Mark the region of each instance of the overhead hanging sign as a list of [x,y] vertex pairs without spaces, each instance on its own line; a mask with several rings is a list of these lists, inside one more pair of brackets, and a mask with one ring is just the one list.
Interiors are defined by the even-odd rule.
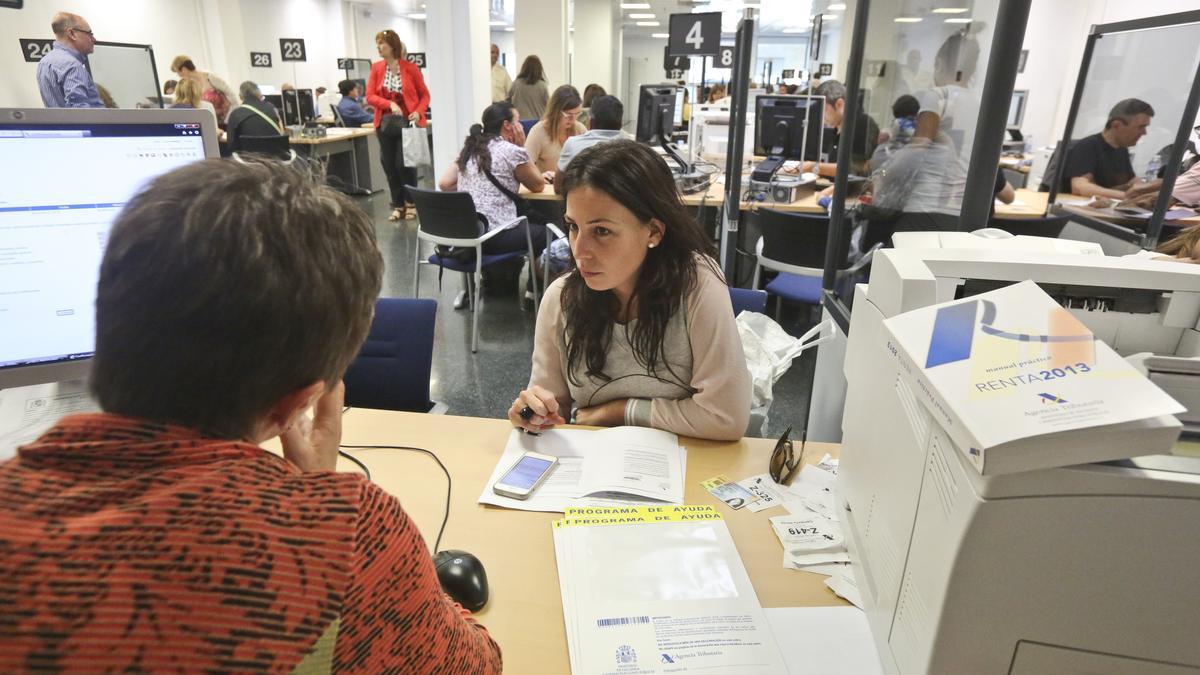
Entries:
[[272,67],[272,54],[269,52],[250,52],[251,66],[254,67]]
[[294,38],[280,38],[281,61],[286,62],[305,62],[307,59],[304,39]]
[[37,62],[49,54],[53,47],[54,39],[18,39],[25,62]]
[[715,57],[719,55],[721,32],[721,12],[694,14],[671,14],[669,24],[668,54],[674,56],[711,56]]

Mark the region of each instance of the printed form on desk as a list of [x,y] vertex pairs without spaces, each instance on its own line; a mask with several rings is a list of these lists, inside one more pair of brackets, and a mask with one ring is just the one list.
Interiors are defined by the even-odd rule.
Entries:
[[[634,504],[679,504],[683,502],[686,453],[674,433],[639,427],[626,426],[600,430],[552,429],[535,436],[514,429],[492,474],[484,486],[478,502],[519,510],[561,512],[570,507]],[[559,461],[543,484],[524,501],[495,494],[492,487],[526,452],[534,452],[557,457]]]
[[16,455],[16,449],[36,439],[62,417],[70,414],[99,411],[99,407],[88,395],[86,381],[75,380],[4,389],[0,389],[0,462]]
[[553,535],[572,673],[588,673],[786,673],[775,638],[722,516],[712,506],[664,506],[566,509],[565,518],[554,522]]

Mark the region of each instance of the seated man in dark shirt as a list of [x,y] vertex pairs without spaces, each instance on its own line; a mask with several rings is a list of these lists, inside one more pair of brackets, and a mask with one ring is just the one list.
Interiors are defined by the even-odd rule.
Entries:
[[259,87],[253,81],[244,81],[238,89],[243,104],[230,111],[227,123],[227,148],[230,153],[240,151],[240,139],[244,136],[278,136],[283,134],[283,129],[279,114],[275,107],[264,99]]
[[344,127],[359,127],[366,123],[373,122],[373,115],[367,112],[358,101],[359,93],[357,84],[353,80],[346,79],[339,82],[339,87],[342,97],[336,105],[337,111]]
[[[1131,98],[1120,101],[1111,109],[1104,131],[1081,139],[1071,145],[1067,151],[1059,191],[1084,196],[1100,196],[1122,200],[1136,179],[1130,160],[1128,148],[1133,147],[1144,136],[1154,114],[1153,108],[1147,102]],[[1047,180],[1052,180],[1052,173],[1047,170]],[[1048,190],[1048,183],[1042,185]]]
[[[813,172],[826,177],[832,177],[836,174],[838,147],[841,139],[846,130],[846,120],[844,116],[845,98],[847,91],[844,85],[836,80],[827,80],[819,85],[811,94],[825,97],[824,124],[837,130],[832,144],[826,142],[821,150],[829,156],[830,162],[803,162],[801,166],[802,172]],[[880,134],[879,126],[870,116],[860,110],[855,125],[855,133],[854,146],[851,151],[853,172],[858,175],[869,175],[869,161],[875,150]]]

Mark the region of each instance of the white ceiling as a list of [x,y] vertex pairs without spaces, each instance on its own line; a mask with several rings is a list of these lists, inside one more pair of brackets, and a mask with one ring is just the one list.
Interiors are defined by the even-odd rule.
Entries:
[[[793,34],[807,34],[812,14],[821,12],[841,19],[844,11],[840,9],[828,9],[832,6],[845,6],[835,0],[627,0],[649,4],[649,8],[621,9],[620,4],[629,4],[624,0],[611,0],[621,14],[626,37],[651,37],[654,33],[667,33],[670,14],[700,12],[722,12],[722,30],[732,35],[745,8],[750,7],[758,11],[758,30],[760,36],[781,36]],[[488,0],[493,30],[512,25],[516,0]],[[424,12],[425,0],[372,0],[373,4],[399,15],[414,14]],[[658,21],[660,26],[636,26],[637,21]],[[632,18],[630,14],[655,14],[654,18]]]

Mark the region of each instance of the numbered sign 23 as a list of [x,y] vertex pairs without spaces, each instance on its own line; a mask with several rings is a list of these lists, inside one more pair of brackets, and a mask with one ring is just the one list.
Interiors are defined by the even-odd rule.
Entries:
[[250,52],[251,67],[272,67],[272,54],[269,52]]
[[407,60],[422,69],[426,68],[426,53],[420,52],[408,52],[406,58]]
[[304,39],[292,38],[280,38],[281,61],[286,62],[302,62],[306,61],[306,52]]
[[675,56],[718,56],[720,47],[721,25],[721,12],[696,14],[671,14],[668,44],[668,54]]
[[49,54],[53,46],[54,40],[50,39],[19,39],[22,53],[26,62],[37,62]]

